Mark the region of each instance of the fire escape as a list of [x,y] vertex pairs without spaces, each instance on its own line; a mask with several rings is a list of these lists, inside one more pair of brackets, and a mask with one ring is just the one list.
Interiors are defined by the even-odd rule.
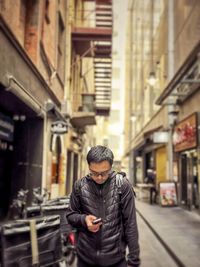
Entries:
[[93,59],[95,95],[95,111],[96,115],[103,116],[108,116],[110,111],[111,97],[111,82],[112,60],[111,56],[112,50],[112,0],[83,0],[84,3],[88,2],[93,3],[95,7],[93,12],[95,12],[94,16],[95,20],[94,27],[74,27],[72,30],[72,43],[75,48],[77,54],[78,54],[82,57],[92,57]]

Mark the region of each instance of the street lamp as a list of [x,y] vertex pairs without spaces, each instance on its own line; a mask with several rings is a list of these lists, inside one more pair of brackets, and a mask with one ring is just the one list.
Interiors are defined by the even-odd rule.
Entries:
[[134,111],[131,115],[131,121],[134,122],[138,119],[137,118],[141,116],[142,115],[141,112],[137,111],[135,113]]

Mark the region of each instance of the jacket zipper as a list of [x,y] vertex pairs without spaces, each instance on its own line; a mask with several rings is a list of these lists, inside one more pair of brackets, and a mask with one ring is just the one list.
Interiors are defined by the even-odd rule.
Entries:
[[[97,231],[97,236],[98,234],[97,238],[96,247],[97,250],[96,254],[97,252],[97,257],[99,256],[101,249],[101,228],[98,233]],[[105,211],[104,210],[104,200],[102,194],[102,188],[100,188],[99,193],[100,198],[101,202],[100,216],[103,218],[104,218]]]

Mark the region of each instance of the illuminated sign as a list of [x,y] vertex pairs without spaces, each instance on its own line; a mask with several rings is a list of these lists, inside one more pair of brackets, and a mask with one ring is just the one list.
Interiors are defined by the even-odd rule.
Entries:
[[153,142],[156,143],[167,143],[168,141],[168,132],[164,131],[157,131],[159,132],[154,132],[153,135]]

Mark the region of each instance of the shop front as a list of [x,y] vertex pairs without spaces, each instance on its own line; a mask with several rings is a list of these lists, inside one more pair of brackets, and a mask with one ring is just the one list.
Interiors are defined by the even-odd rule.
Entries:
[[14,125],[14,121],[8,116],[0,112],[0,179],[0,218],[4,217],[8,209],[9,203],[9,196],[8,192],[10,191],[11,181],[11,170],[13,154],[13,145]]
[[197,113],[194,113],[189,116],[177,124],[175,127],[173,136],[174,152],[177,153],[178,165],[178,190],[179,204],[190,209],[199,209],[199,184],[198,161],[198,141],[197,134],[198,132]]
[[42,163],[43,159],[42,155],[43,147],[43,134],[44,120],[21,100],[10,92],[6,91],[4,87],[1,87],[0,100],[0,201],[0,214],[1,218],[5,217],[9,209],[10,205],[20,189],[29,189],[28,200],[29,203],[31,201],[32,193],[32,188],[41,186],[42,168]]
[[144,140],[138,148],[134,150],[135,156],[134,158],[135,162],[135,176],[136,183],[140,182],[144,182],[144,180],[147,175],[147,170],[151,169],[155,171],[156,175],[156,183],[157,183],[161,181],[166,181],[166,169],[167,155],[166,144],[168,139],[168,134],[166,131],[158,130],[160,129],[156,129],[151,131],[144,134]]
[[[0,21],[0,41],[2,49],[0,51],[0,60],[1,64],[0,73],[0,115],[1,113],[0,128],[1,133],[0,140],[0,179],[1,183],[0,187],[1,203],[1,217],[5,217],[10,205],[20,189],[28,190],[27,205],[31,204],[33,196],[33,188],[38,187],[44,187],[47,175],[46,166],[48,165],[47,156],[48,147],[47,146],[47,136],[49,132],[47,128],[47,112],[45,103],[51,100],[55,105],[59,107],[60,101],[48,85],[45,79],[41,74],[39,70],[29,57],[10,29],[1,16]],[[5,139],[8,129],[12,129],[12,138],[9,140]],[[59,154],[59,143],[56,149]]]

